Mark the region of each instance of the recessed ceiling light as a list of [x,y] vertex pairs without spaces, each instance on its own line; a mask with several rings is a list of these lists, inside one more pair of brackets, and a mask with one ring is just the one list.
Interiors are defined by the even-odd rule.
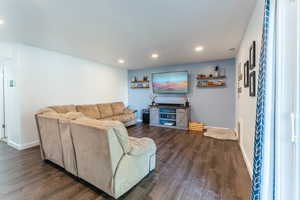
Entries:
[[0,19],[0,25],[4,24],[4,20],[2,19]]
[[201,46],[197,46],[196,48],[195,46],[195,51],[198,52],[202,51],[204,48]]
[[152,54],[151,57],[155,59],[156,59],[160,56],[159,55],[155,53],[156,54]]
[[118,63],[123,64],[125,63],[125,60],[121,59],[118,59]]

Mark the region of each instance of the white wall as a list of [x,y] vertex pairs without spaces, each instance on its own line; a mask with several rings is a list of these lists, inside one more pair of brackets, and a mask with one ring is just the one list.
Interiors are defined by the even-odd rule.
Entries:
[[15,53],[13,58],[15,66],[10,73],[9,77],[16,81],[16,87],[12,88],[8,86],[8,91],[11,102],[7,109],[8,115],[15,110],[14,117],[19,118],[19,124],[15,124],[17,119],[8,118],[7,122],[8,130],[8,136],[13,133],[8,128],[14,126],[19,127],[19,137],[17,139],[9,137],[17,148],[22,148],[34,145],[38,140],[34,118],[34,113],[40,108],[51,105],[76,104],[90,104],[102,102],[123,101],[127,104],[128,99],[127,70],[97,64],[93,62],[46,50],[19,44],[14,45]]
[[[249,97],[249,87],[244,89],[243,84],[243,80],[241,81],[242,89],[242,93],[236,97],[236,124],[240,122],[241,127],[240,134],[240,146],[248,169],[251,176],[252,176],[252,172],[254,141],[255,130],[256,108],[256,97]],[[263,19],[264,1],[257,1],[257,5],[249,22],[248,27],[245,33],[242,41],[240,47],[238,54],[236,58],[236,67],[239,67],[239,63],[241,63],[243,74],[243,68],[244,64],[249,58],[249,50],[250,46],[255,39],[256,43],[256,66],[254,70],[256,71],[256,77],[258,77],[259,61],[261,45],[262,34],[263,24]],[[238,80],[238,70],[237,68],[236,73],[236,80]]]
[[[16,80],[17,78],[18,60],[17,58],[18,52],[15,44],[1,42],[0,45],[0,50],[1,64],[4,64],[5,76],[4,89],[5,93],[6,113],[5,111],[6,125],[6,135],[8,138],[8,142],[12,145],[16,147],[21,144],[21,127],[20,116],[19,95],[16,88],[9,88],[8,80]],[[3,112],[1,107],[0,111]],[[2,98],[1,94],[0,98]]]

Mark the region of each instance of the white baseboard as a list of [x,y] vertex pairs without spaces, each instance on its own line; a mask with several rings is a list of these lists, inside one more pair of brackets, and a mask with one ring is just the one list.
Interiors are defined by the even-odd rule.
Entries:
[[18,150],[24,150],[32,147],[39,146],[39,141],[36,141],[25,144],[18,144],[12,141],[8,140],[7,143],[8,145]]
[[251,163],[249,159],[248,159],[244,149],[242,145],[241,144],[239,145],[243,156],[244,161],[245,161],[247,169],[251,179],[252,179],[253,171]]
[[222,127],[209,126],[205,126],[206,129],[209,128],[221,129],[225,129],[228,130],[229,129],[234,130],[234,129]]

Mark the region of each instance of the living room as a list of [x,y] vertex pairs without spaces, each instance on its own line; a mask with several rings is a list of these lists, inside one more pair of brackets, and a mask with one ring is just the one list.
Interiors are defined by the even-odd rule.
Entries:
[[[241,199],[271,199],[271,192],[280,194],[281,199],[297,199],[300,175],[287,168],[298,169],[300,161],[295,158],[300,154],[298,144],[280,144],[291,135],[282,136],[278,132],[288,129],[295,141],[299,130],[296,122],[284,121],[286,117],[281,118],[288,105],[287,100],[281,98],[289,96],[296,99],[298,82],[297,70],[284,72],[284,66],[298,66],[297,59],[298,46],[288,38],[298,39],[294,18],[298,18],[299,2],[268,1],[242,1],[232,0],[222,3],[216,0],[198,2],[194,0],[161,2],[99,1],[92,0],[88,3],[67,0],[61,1],[31,1],[5,0],[0,7],[0,98],[0,119],[2,126],[0,133],[0,199],[202,199],[236,200]],[[297,113],[290,118],[297,119]],[[276,173],[282,178],[276,180]],[[271,183],[278,185],[277,190]],[[295,155],[290,158],[283,155]]]

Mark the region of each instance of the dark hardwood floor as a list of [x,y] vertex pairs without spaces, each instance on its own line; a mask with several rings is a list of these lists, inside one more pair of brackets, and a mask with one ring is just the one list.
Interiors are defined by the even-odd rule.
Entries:
[[[250,179],[237,142],[229,141],[221,141],[205,137],[201,135],[189,133],[185,131],[147,126],[139,124],[139,125],[129,128],[129,135],[139,137],[149,137],[155,140],[158,148],[157,155],[157,167],[155,171],[151,173],[136,186],[119,199],[138,200],[174,200],[178,199],[187,200],[248,200],[250,191]],[[0,200],[13,199],[11,200],[28,199],[56,199],[60,200],[67,199],[80,199],[84,200],[93,199],[113,199],[101,191],[86,183],[73,177],[54,165],[41,161],[40,153],[38,147],[33,148],[22,151],[18,151],[0,142]]]

